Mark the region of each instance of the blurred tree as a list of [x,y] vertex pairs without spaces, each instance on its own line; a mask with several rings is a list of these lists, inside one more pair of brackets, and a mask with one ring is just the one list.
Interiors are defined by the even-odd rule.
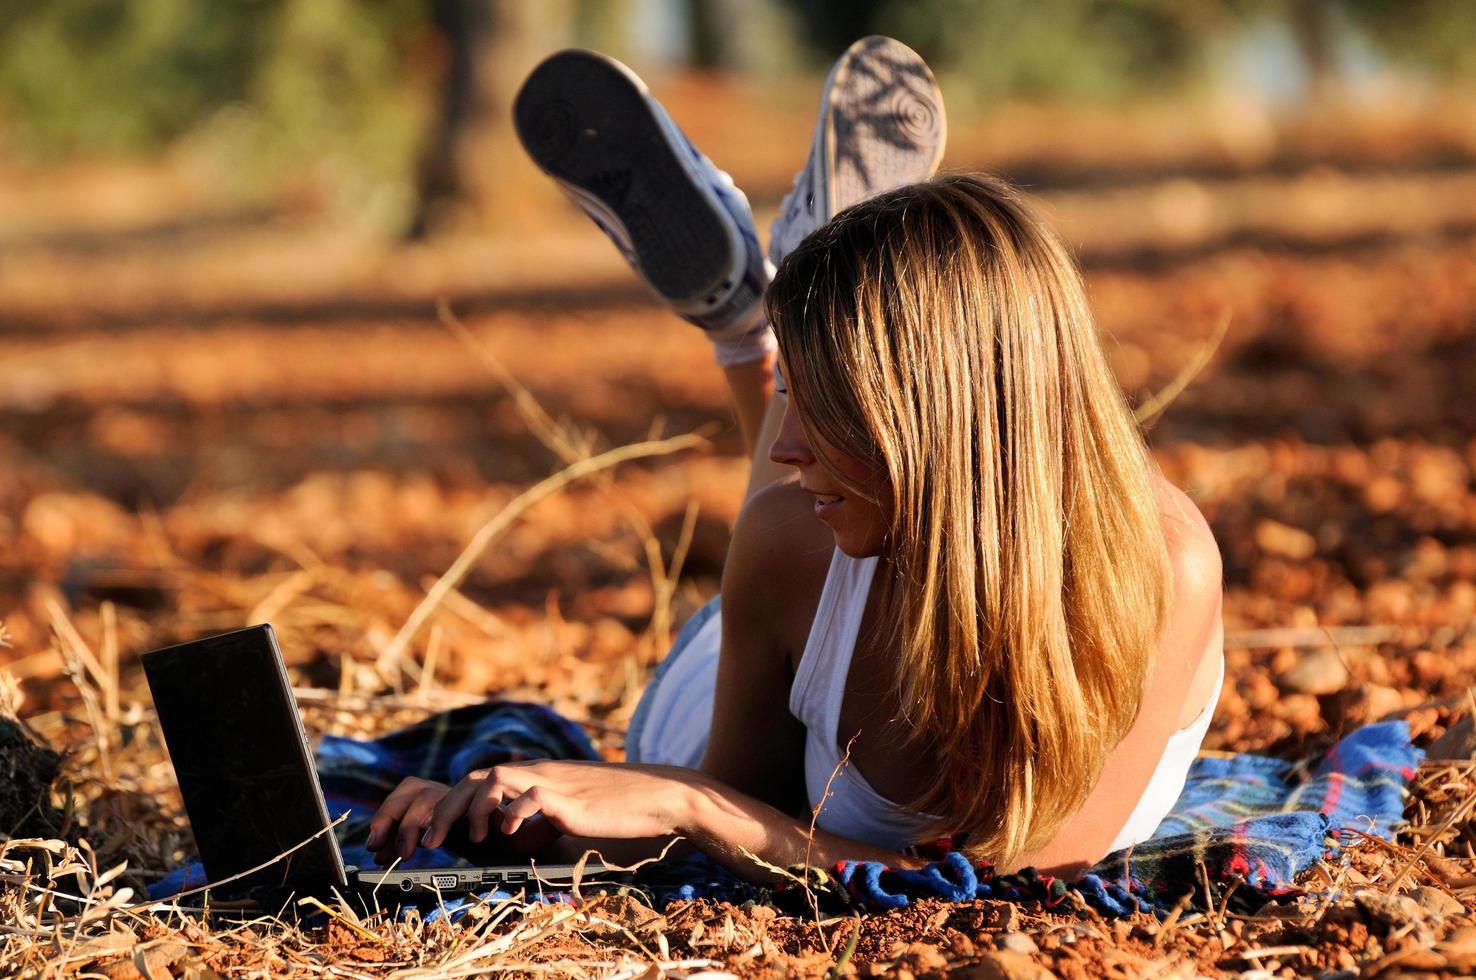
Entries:
[[1309,94],[1319,101],[1327,96],[1335,83],[1337,64],[1337,25],[1334,20],[1335,12],[1332,0],[1293,0],[1289,12],[1290,27],[1307,70]]
[[[822,60],[828,61],[834,58],[854,41],[864,36],[880,32],[887,9],[898,4],[898,0],[855,0],[840,5],[829,0],[785,0],[785,4],[794,14],[804,41]],[[939,14],[942,5],[931,0],[923,0],[920,5],[932,8],[932,14]]]
[[1342,5],[1353,22],[1366,30],[1370,39],[1380,50],[1402,64],[1446,78],[1471,78],[1476,75],[1476,4],[1465,0],[1344,0]]
[[404,75],[404,45],[422,29],[424,0],[50,0],[44,3],[0,3],[0,119],[8,123],[4,137],[20,150],[40,157],[142,153],[192,134],[205,133],[204,143],[225,150],[235,173],[259,179],[262,174],[331,160],[334,169],[324,182],[332,196],[358,211],[402,180],[408,168],[414,132],[413,92]]
[[1033,97],[1111,98],[1182,83],[1201,67],[1209,38],[1234,27],[1239,13],[1263,0],[910,0],[862,0],[839,7],[821,0],[784,0],[796,17],[812,49],[828,60],[855,39],[868,33],[888,33],[906,42],[956,82],[971,83],[977,96],[1023,95]]
[[254,19],[274,5],[260,0],[221,0],[207,5],[187,0],[51,0],[45,3],[0,3],[0,89],[19,144],[36,153],[49,156],[76,151],[126,152],[149,148],[182,134],[217,106],[244,97],[254,66],[254,53],[260,41]]
[[412,239],[422,239],[456,226],[484,224],[511,202],[506,180],[508,157],[518,153],[508,110],[520,81],[540,58],[567,41],[573,21],[571,4],[557,0],[433,0],[434,22],[444,41],[448,55],[439,110],[420,168],[415,211],[406,234]]
[[684,0],[690,65],[705,70],[711,70],[731,67],[733,62],[731,39],[724,13],[722,0]]

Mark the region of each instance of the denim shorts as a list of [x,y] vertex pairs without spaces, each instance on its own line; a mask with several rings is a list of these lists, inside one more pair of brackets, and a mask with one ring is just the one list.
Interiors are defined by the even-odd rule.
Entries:
[[669,652],[658,665],[631,718],[625,743],[628,761],[637,762],[643,761],[638,748],[643,733],[650,722],[652,709],[660,686],[673,667],[691,646],[693,641],[705,625],[721,611],[720,596],[715,596],[690,617],[679,632]]

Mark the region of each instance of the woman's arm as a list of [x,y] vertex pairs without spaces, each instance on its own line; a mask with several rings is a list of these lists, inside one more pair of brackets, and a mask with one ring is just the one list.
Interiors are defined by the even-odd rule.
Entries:
[[466,819],[470,841],[480,844],[495,832],[517,840],[536,818],[557,833],[574,838],[578,848],[599,850],[607,859],[624,862],[659,853],[674,835],[683,838],[731,871],[750,880],[770,882],[782,877],[770,869],[802,864],[826,868],[842,860],[874,860],[907,867],[912,861],[900,853],[830,834],[697,771],[676,767],[590,762],[545,761],[504,765],[472,773],[452,789],[421,781],[393,793],[373,819],[369,847],[385,852],[381,858],[408,857],[417,845],[439,847],[457,820]]
[[901,862],[902,855],[818,831],[812,837],[803,776],[804,726],[787,711],[793,664],[799,659],[833,550],[832,534],[814,518],[810,498],[783,482],[760,491],[741,514],[724,570],[723,640],[712,726],[701,772],[668,767],[553,762],[518,764],[472,774],[455,789],[416,780],[395,791],[374,819],[370,845],[385,859],[409,855],[421,841],[439,847],[454,820],[466,816],[472,841],[484,841],[494,809],[506,802],[498,829],[533,843],[547,843],[549,837],[524,821],[539,813],[548,828],[575,838],[561,842],[561,853],[592,848],[622,864],[659,853],[669,835],[680,834],[735,872],[754,878],[767,874],[748,854],[781,868],[807,860],[822,867],[844,858]]
[[832,834],[712,780],[690,786],[684,808],[684,821],[678,832],[727,869],[749,880],[771,882],[779,877],[765,866],[786,869],[799,864],[829,869],[842,860],[879,861],[894,867],[915,867],[918,860],[895,851]]
[[707,746],[700,769],[720,782],[797,817],[808,813],[804,780],[805,727],[787,708],[796,663],[800,660],[834,547],[832,533],[814,517],[813,501],[789,481],[763,489],[745,506],[736,524],[724,566],[722,589],[722,639]]

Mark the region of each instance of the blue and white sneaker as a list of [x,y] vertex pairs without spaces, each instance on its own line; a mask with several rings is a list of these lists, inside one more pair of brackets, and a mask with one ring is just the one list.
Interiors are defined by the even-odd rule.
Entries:
[[835,63],[825,82],[809,158],[794,180],[794,188],[782,201],[779,213],[771,228],[769,256],[776,265],[807,236],[844,208],[894,188],[927,179],[936,171],[946,142],[946,124],[941,93],[929,68],[920,56],[898,40],[882,36],[868,36],[852,44]]
[[703,329],[714,344],[720,365],[756,360],[773,348],[760,300],[773,272],[759,244],[748,200],[729,177],[694,147],[633,71],[615,60],[588,50],[570,49],[550,55],[533,70],[515,97],[513,112],[516,131],[529,156],[601,228],[654,291],[681,316]]

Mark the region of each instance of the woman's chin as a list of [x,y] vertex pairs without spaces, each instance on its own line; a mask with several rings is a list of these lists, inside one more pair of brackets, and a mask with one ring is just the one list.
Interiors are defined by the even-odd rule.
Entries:
[[836,548],[849,557],[859,559],[880,556],[883,550],[881,542],[869,540],[870,535],[859,535],[852,533],[848,529],[831,526]]

